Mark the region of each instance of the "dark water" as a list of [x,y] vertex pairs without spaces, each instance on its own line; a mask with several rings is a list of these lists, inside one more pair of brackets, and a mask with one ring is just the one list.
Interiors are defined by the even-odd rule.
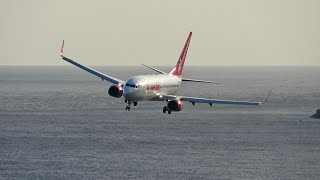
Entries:
[[[260,107],[248,107],[224,105],[217,105],[212,108],[206,104],[198,104],[194,107],[187,102],[183,111],[169,115],[161,113],[165,102],[141,102],[129,112],[125,111],[125,104],[122,99],[115,99],[108,96],[107,91],[109,84],[73,67],[0,67],[0,179],[171,179],[318,179],[320,175],[320,120],[307,118],[320,107],[320,72],[318,67],[185,67],[184,76],[191,78],[219,81],[224,84],[218,85],[191,83],[184,83],[179,95],[240,100],[263,100],[270,88],[274,90],[267,104]],[[97,69],[124,80],[133,75],[154,73],[142,67],[97,67]],[[171,70],[163,66],[163,70]]]

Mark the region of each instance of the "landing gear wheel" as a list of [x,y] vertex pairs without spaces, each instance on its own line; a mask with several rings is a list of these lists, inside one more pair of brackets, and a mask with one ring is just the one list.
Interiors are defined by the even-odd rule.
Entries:
[[168,114],[171,114],[171,111],[168,111]]
[[126,111],[130,111],[130,106],[126,106]]
[[163,108],[163,113],[166,113],[167,109],[165,105]]
[[136,106],[137,106],[138,102],[133,102],[133,105]]

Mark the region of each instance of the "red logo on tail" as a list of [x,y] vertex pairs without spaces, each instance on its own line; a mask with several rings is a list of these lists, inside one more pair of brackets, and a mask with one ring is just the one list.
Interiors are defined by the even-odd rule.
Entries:
[[190,32],[187,40],[182,51],[178,61],[175,67],[170,73],[170,74],[178,76],[181,76],[182,74],[183,69],[185,60],[187,55],[188,50],[190,41],[191,41],[192,32]]

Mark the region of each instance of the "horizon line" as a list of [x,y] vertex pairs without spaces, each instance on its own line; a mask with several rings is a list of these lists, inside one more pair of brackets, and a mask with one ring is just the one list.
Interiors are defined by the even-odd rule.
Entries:
[[[188,65],[184,67],[320,67],[320,65]],[[69,65],[0,65],[0,67],[10,67],[8,66],[15,67],[70,67],[68,66],[73,67]],[[139,64],[137,65],[89,65],[87,66],[96,67],[128,67],[143,66]],[[151,65],[149,66],[160,67],[173,67],[173,65]]]

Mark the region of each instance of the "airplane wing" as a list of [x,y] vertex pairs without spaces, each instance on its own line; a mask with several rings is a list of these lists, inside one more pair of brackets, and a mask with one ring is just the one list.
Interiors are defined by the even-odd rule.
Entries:
[[89,67],[87,67],[76,62],[68,58],[63,55],[64,41],[63,39],[62,47],[61,48],[60,55],[62,58],[64,60],[84,70],[102,79],[110,82],[114,84],[125,84],[125,82],[121,80],[105,74],[93,69]]
[[187,101],[192,103],[193,105],[196,103],[208,103],[212,108],[212,104],[222,104],[245,105],[261,105],[266,103],[272,91],[271,89],[267,97],[263,102],[245,101],[224,100],[218,99],[212,99],[200,98],[183,96],[167,95],[161,95],[158,97],[162,100],[166,100],[179,99],[183,101]]
[[[217,84],[221,84],[220,82],[216,82],[201,80],[194,79],[182,78],[182,81],[196,82],[209,83]],[[142,65],[157,72],[161,74],[169,74],[165,72],[150,66],[143,64]]]

